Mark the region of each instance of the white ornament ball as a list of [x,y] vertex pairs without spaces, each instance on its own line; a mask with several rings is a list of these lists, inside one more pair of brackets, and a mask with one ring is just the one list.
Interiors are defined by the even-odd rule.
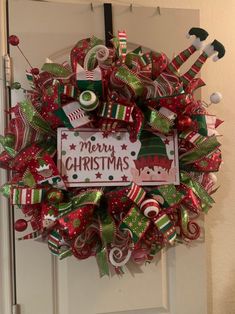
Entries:
[[153,218],[157,216],[160,210],[160,206],[158,202],[154,199],[147,199],[142,202],[140,206],[140,209],[145,216],[149,218]]
[[222,99],[222,94],[219,92],[215,92],[211,94],[210,99],[211,103],[218,104]]

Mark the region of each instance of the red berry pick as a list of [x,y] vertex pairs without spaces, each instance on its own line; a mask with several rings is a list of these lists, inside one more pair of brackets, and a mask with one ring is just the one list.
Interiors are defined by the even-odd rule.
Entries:
[[39,73],[39,69],[37,68],[33,68],[32,67],[31,72],[33,75],[38,75]]
[[28,225],[27,221],[23,219],[19,219],[15,222],[14,226],[15,230],[19,232],[22,232],[27,229],[27,225]]
[[19,42],[19,38],[15,35],[11,35],[10,37],[9,35],[8,41],[10,45],[14,46],[18,46]]
[[18,37],[16,35],[12,35],[8,37],[8,41],[10,45],[15,46],[17,47],[22,55],[25,59],[26,61],[29,65],[32,70],[32,66],[27,58],[21,49],[19,45],[19,41],[20,42]]

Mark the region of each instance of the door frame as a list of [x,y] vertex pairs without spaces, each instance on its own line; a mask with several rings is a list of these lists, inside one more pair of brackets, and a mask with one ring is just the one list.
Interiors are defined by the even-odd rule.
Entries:
[[[13,228],[11,216],[11,208],[7,199],[1,194],[0,199],[1,208],[0,213],[0,285],[0,312],[4,314],[12,313],[16,301],[14,279],[14,266],[13,252],[14,248],[12,246],[13,241],[12,240]],[[1,39],[0,44],[0,54],[1,52],[0,64],[0,134],[4,134],[4,132],[6,125],[6,115],[5,110],[7,107],[8,99],[7,94],[7,90],[4,79],[5,74],[4,67],[4,58],[6,55],[8,50],[7,45],[7,0],[0,0],[0,35]],[[6,170],[0,169],[0,185],[7,181],[8,175]]]

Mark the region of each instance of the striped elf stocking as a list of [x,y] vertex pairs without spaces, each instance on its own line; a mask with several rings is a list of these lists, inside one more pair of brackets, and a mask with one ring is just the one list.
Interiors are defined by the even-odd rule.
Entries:
[[182,65],[183,64],[188,60],[190,56],[194,54],[195,51],[197,51],[196,47],[192,45],[186,49],[178,54],[175,58],[171,61],[166,69],[166,71],[170,73],[177,74],[177,73],[179,69]]
[[186,87],[190,81],[191,82],[196,76],[200,71],[203,65],[206,61],[208,57],[208,56],[204,51],[198,58],[188,71],[183,75],[181,76],[181,80]]
[[184,62],[185,63],[188,59],[189,57],[195,53],[195,51],[199,50],[202,46],[204,41],[205,41],[208,36],[208,32],[202,28],[194,27],[189,30],[187,37],[190,38],[191,36],[195,36],[195,37],[191,46],[180,53],[175,57],[167,67],[167,71],[171,73],[177,74],[177,72]]
[[[188,39],[191,36],[195,36],[195,38],[191,46],[180,53],[173,59],[166,69],[168,73],[172,73],[176,75],[179,69],[189,58],[191,56],[198,50],[202,47],[203,43],[208,36],[208,32],[201,28],[191,28],[188,33],[187,35]],[[199,57],[197,60],[189,70],[182,76],[181,77],[181,81],[186,85],[197,75],[201,68],[203,64],[206,60],[208,56],[203,52]]]
[[216,61],[222,58],[225,54],[225,49],[223,45],[223,44],[216,40],[215,39],[212,43],[207,45],[202,53],[191,67],[185,74],[181,76],[181,80],[186,87],[191,80],[199,73],[203,65],[206,61],[207,59],[213,55],[214,55],[213,60]]

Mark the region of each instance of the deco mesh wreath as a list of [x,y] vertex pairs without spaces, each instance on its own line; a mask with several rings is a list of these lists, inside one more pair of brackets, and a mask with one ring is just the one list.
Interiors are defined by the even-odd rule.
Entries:
[[[118,32],[117,38],[113,38],[111,48],[103,45],[102,41],[94,37],[80,40],[71,51],[70,59],[71,63],[60,64],[49,61],[43,65],[41,71],[33,67],[26,75],[32,88],[25,91],[26,99],[10,109],[11,118],[1,143],[4,149],[0,156],[0,166],[13,172],[12,180],[0,188],[4,195],[10,199],[12,205],[17,205],[28,219],[20,219],[15,222],[15,231],[25,231],[30,224],[31,230],[19,239],[31,239],[39,237],[48,242],[49,250],[60,259],[73,255],[80,260],[95,256],[99,266],[101,276],[109,273],[110,266],[114,267],[117,274],[121,274],[124,266],[130,259],[136,263],[151,262],[156,254],[163,248],[178,243],[187,243],[198,238],[200,234],[200,228],[195,219],[209,210],[214,202],[211,195],[215,190],[216,177],[213,173],[218,171],[221,161],[221,153],[216,129],[223,122],[207,112],[207,103],[195,99],[194,91],[206,84],[197,75],[208,58],[214,54],[214,62],[226,54],[223,45],[216,40],[206,46],[196,61],[184,75],[179,74],[180,66],[200,48],[209,34],[201,28],[192,28],[187,35],[195,37],[193,43],[170,62],[165,53],[145,52],[140,48],[127,53],[126,32]],[[113,184],[99,186],[99,182],[105,174],[105,163],[110,163],[109,170],[116,161],[114,150],[110,160],[104,146],[105,155],[102,160],[93,158],[96,180],[94,187],[88,178],[81,178],[84,185],[68,185],[68,175],[62,174],[57,165],[57,130],[60,135],[60,140],[66,142],[67,138],[66,129],[78,137],[80,129],[99,130],[104,142],[109,139],[121,137],[124,129],[130,143],[142,142],[134,162],[133,181],[128,176],[128,163],[126,158],[125,167],[115,165],[122,179],[122,184],[114,184],[112,174],[108,178]],[[176,140],[174,167],[172,168],[173,159],[169,155],[169,138]],[[81,158],[76,150],[77,142],[69,144],[70,150],[60,154],[75,154],[76,158]],[[210,103],[219,103],[222,97],[220,93],[212,93]],[[13,34],[9,39],[10,44],[19,48],[19,38]],[[72,178],[78,178],[84,174],[79,168]],[[86,152],[91,156],[102,145],[98,143],[93,152]],[[15,81],[11,88],[20,89],[21,85]],[[128,152],[128,145],[124,144],[120,147]],[[148,184],[154,177],[156,184]]]

